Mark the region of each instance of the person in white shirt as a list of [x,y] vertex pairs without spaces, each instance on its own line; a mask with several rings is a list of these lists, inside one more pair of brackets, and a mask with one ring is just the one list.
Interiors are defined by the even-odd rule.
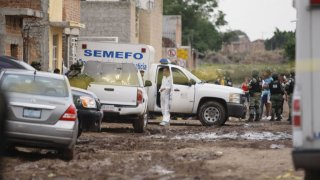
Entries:
[[170,75],[170,71],[168,67],[164,67],[163,70],[163,75],[162,82],[161,86],[159,90],[161,99],[161,107],[163,118],[162,122],[159,124],[163,126],[169,125],[170,119],[170,105],[171,101],[172,83],[172,79]]

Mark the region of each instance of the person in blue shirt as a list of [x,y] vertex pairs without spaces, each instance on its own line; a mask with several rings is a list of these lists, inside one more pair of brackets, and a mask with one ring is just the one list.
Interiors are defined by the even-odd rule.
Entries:
[[273,78],[271,76],[271,72],[268,68],[263,74],[262,88],[261,101],[261,116],[263,113],[263,109],[265,105],[266,111],[264,118],[263,116],[262,119],[272,120],[271,119],[271,105],[270,96],[271,96],[270,92],[269,85],[273,80]]

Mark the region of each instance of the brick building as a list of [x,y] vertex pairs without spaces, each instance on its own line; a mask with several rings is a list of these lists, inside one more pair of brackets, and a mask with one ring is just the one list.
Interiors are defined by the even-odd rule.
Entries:
[[23,25],[24,19],[28,18],[32,18],[36,19],[38,18],[42,18],[43,15],[41,11],[41,0],[0,0],[0,55],[5,55],[12,56],[19,59],[23,59],[23,50],[27,48],[24,45],[27,37],[23,38],[23,36],[27,30],[25,30]]
[[151,45],[156,49],[155,60],[158,61],[162,56],[162,22],[163,0],[83,0],[81,3],[81,21],[86,25],[86,29],[81,29],[80,36],[85,37],[89,36],[94,37],[116,37],[119,43],[141,43]]
[[80,0],[0,0],[0,55],[7,55],[16,57],[30,63],[34,61],[40,62],[44,71],[51,71],[56,68],[62,69],[63,49],[64,44],[68,44],[65,49],[69,50],[69,37],[79,35],[79,28],[84,27],[80,22]]

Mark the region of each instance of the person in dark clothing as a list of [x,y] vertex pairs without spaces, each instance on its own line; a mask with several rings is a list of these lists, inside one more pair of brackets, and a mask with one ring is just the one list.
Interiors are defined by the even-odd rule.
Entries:
[[262,82],[260,78],[259,77],[259,72],[257,71],[253,71],[252,74],[252,78],[248,85],[250,97],[250,101],[249,106],[250,115],[248,121],[250,122],[254,120],[257,121],[259,121],[261,117],[259,116],[261,115],[260,110],[260,100],[262,88]]
[[[273,80],[269,85],[270,92],[271,94],[272,110],[272,114],[270,122],[271,121],[275,121],[273,120],[281,121],[281,107],[283,99],[284,91],[283,87],[282,86],[280,81],[279,80],[278,74],[275,74],[272,76]],[[276,116],[276,120],[275,118]]]
[[60,69],[56,68],[55,70],[54,68],[54,73],[56,74],[60,74]]
[[232,87],[233,85],[233,83],[230,77],[227,77],[226,80],[226,86],[228,86]]
[[286,84],[285,89],[287,93],[288,98],[289,114],[288,120],[291,124],[291,119],[292,103],[292,96],[294,91],[295,79],[295,74],[296,73],[292,72],[291,71],[290,76]]

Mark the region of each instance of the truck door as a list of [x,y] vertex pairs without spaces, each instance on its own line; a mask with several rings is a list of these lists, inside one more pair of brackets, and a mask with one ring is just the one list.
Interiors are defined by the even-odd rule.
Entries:
[[190,85],[190,81],[187,75],[179,69],[174,67],[171,67],[171,72],[173,80],[172,103],[171,101],[171,112],[182,113],[191,113],[193,108],[194,102],[195,85]]

